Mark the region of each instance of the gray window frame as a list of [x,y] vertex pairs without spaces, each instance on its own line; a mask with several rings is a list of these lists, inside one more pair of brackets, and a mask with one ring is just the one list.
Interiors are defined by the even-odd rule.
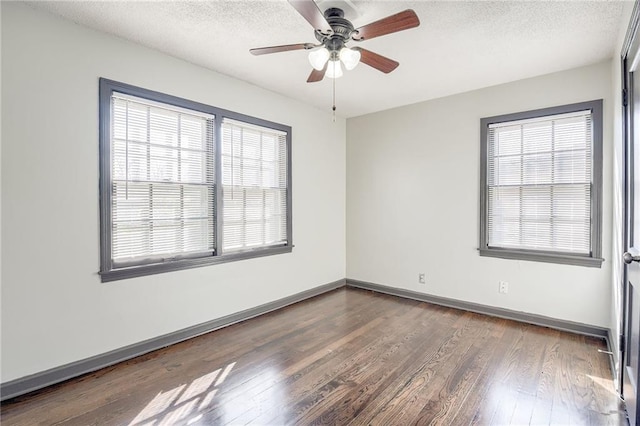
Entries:
[[[292,230],[292,159],[291,152],[292,130],[289,126],[253,117],[174,96],[103,78],[99,78],[99,148],[100,240],[101,265],[99,274],[102,282],[106,282],[235,261],[292,252],[293,247]],[[111,184],[111,97],[114,92],[214,115],[215,137],[215,208],[216,216],[214,221],[215,231],[215,247],[212,255],[203,257],[167,260],[161,263],[145,264],[123,267],[114,267],[111,254]],[[226,254],[219,253],[219,249],[222,245],[222,234],[223,216],[216,213],[222,212],[223,205],[221,159],[221,124],[225,118],[286,132],[287,168],[286,212],[287,228],[287,240],[285,245],[259,248]]]
[[[480,213],[479,252],[480,256],[574,265],[600,268],[604,260],[602,256],[602,208],[603,160],[603,99],[595,100],[547,108],[483,118],[480,121]],[[591,249],[588,255],[575,255],[550,251],[517,249],[494,247],[488,246],[488,129],[491,124],[549,116],[580,111],[592,110],[593,140],[592,155],[591,218]]]

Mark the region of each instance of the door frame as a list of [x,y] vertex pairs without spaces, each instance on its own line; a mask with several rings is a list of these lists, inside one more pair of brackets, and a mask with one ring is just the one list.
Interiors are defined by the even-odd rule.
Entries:
[[[623,174],[622,187],[624,208],[622,209],[623,219],[622,253],[626,251],[631,247],[630,237],[633,231],[633,213],[632,192],[634,188],[634,168],[630,166],[633,159],[633,153],[632,149],[633,139],[632,131],[633,103],[629,101],[633,90],[630,74],[627,70],[633,66],[632,62],[640,62],[640,35],[639,31],[640,17],[640,0],[636,0],[634,6],[621,53],[622,111],[622,135],[623,141],[622,154]],[[628,336],[628,266],[620,259],[614,259],[622,265],[621,283],[617,283],[622,293],[621,315],[619,319],[620,332],[619,341],[619,361],[617,374],[619,395],[624,396],[624,377],[628,352],[629,341]],[[636,393],[636,410],[639,406],[640,399]],[[635,128],[640,129],[640,123],[635,123]],[[635,57],[629,56],[635,53]]]

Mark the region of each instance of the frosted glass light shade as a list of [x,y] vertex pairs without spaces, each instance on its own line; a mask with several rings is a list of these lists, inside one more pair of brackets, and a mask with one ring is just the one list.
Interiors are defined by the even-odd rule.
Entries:
[[340,50],[339,55],[340,60],[342,61],[344,65],[347,70],[351,70],[355,68],[360,61],[361,55],[359,51],[345,47]]
[[344,75],[343,74],[343,73],[341,65],[339,60],[331,60],[328,64],[326,73],[325,75],[329,78],[338,78]]
[[320,71],[324,68],[325,64],[330,56],[330,52],[324,47],[319,48],[311,50],[308,57],[309,61],[313,68]]

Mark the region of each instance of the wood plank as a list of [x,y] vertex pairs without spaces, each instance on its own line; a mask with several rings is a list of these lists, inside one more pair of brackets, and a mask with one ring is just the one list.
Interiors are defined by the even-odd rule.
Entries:
[[381,424],[555,424],[625,425],[624,413],[613,387],[608,357],[597,350],[606,348],[601,340],[358,289],[343,288],[241,323],[190,340],[2,404],[0,416],[3,425],[222,424]]

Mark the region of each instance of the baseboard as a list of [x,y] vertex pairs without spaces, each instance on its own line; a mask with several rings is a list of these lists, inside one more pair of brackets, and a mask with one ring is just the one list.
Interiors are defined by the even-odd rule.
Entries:
[[427,294],[404,289],[395,288],[384,285],[351,279],[346,279],[346,283],[347,287],[364,289],[444,306],[478,313],[556,329],[564,331],[606,339],[608,335],[608,329],[600,327],[533,314],[485,305],[437,296]]
[[611,329],[608,329],[606,338],[607,349],[610,353],[609,356],[611,373],[613,378],[614,384],[614,389],[616,393],[620,394],[619,378],[619,373],[616,369],[615,365],[618,360],[619,356],[619,351],[616,355],[614,351],[614,347],[612,344],[614,338],[611,333]]
[[318,287],[249,309],[171,333],[137,343],[102,354],[0,384],[0,400],[2,401],[18,396],[95,371],[180,342],[287,306],[322,294],[344,286],[363,289],[478,313],[561,330],[606,339],[610,351],[610,330],[590,325],[495,307],[411,291],[368,282],[350,279],[341,279]]
[[341,279],[330,283],[243,311],[147,340],[92,357],[47,370],[0,384],[0,400],[3,401],[18,396],[95,371],[180,342],[233,324],[247,320],[330,291],[345,286],[345,280]]

